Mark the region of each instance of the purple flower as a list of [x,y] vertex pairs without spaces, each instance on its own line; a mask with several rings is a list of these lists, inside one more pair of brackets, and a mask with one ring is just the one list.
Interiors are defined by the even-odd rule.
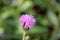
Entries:
[[20,24],[22,25],[24,29],[29,29],[33,27],[33,25],[35,25],[36,20],[32,15],[24,14],[26,15],[22,15],[19,19]]

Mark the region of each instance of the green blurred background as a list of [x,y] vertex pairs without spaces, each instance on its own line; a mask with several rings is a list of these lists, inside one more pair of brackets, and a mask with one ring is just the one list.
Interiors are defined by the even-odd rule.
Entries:
[[26,36],[29,36],[29,40],[60,40],[60,0],[0,0],[0,40],[22,40],[23,31],[24,31],[22,27],[19,22],[19,20],[20,16],[24,14],[28,14],[33,15],[36,19],[36,23],[34,27],[32,29],[28,30]]

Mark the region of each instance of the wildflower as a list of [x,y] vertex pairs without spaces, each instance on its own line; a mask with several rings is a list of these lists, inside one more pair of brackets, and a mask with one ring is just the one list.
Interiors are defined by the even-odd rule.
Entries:
[[35,25],[36,20],[32,15],[24,14],[26,15],[22,15],[19,19],[20,24],[24,27],[23,28],[27,30],[31,28]]

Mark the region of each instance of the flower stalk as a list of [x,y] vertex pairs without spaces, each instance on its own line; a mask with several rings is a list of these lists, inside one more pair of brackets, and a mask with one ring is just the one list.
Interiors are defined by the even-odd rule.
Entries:
[[25,39],[26,32],[24,31],[22,40],[26,40]]

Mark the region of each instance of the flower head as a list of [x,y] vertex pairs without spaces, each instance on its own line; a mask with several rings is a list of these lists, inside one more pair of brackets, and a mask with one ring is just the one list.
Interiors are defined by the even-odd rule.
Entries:
[[22,25],[24,29],[29,29],[33,27],[33,25],[35,25],[36,20],[32,15],[24,14],[26,15],[22,15],[19,19],[20,24]]

